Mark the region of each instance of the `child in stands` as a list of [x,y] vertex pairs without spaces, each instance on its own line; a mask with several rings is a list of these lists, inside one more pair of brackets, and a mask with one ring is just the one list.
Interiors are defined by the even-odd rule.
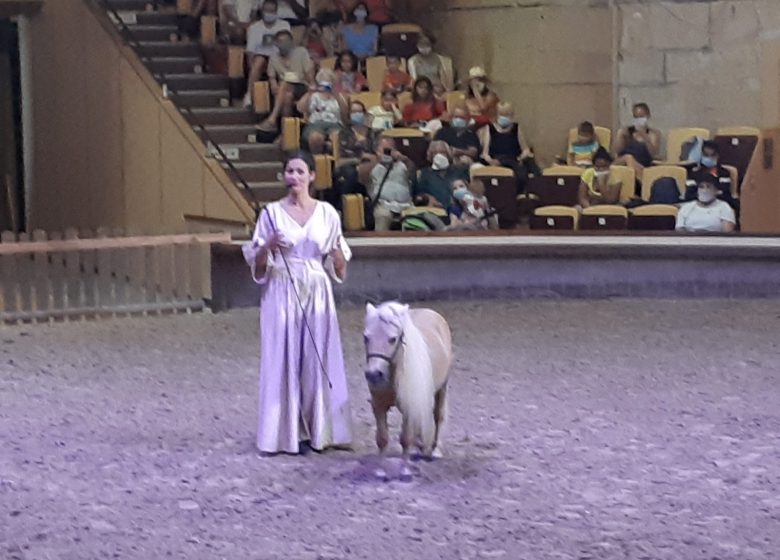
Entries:
[[596,136],[594,125],[586,120],[578,126],[577,133],[577,139],[570,145],[570,149],[567,160],[567,164],[587,168],[593,167],[593,159],[600,146]]
[[401,69],[401,59],[397,56],[387,56],[387,68],[385,71],[383,83],[383,90],[391,90],[398,94],[411,89],[412,80],[410,75]]

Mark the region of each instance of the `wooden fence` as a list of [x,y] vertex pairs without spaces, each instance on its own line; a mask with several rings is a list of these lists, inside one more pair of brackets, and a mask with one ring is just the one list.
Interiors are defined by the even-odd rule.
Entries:
[[200,311],[211,296],[210,243],[230,241],[230,234],[193,234],[146,237],[123,237],[119,231],[99,230],[94,234],[69,228],[65,233],[34,231],[32,235],[7,232],[0,233],[0,323],[80,319],[117,315]]

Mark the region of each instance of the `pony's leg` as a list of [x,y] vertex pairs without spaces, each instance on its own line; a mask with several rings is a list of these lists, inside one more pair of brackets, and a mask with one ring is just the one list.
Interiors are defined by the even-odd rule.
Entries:
[[387,422],[387,414],[388,410],[385,406],[377,405],[372,403],[373,412],[375,417],[376,425],[376,443],[380,454],[383,454],[386,449],[389,442],[389,432]]
[[415,443],[415,436],[412,424],[406,416],[403,415],[401,436],[400,439],[403,452],[403,464],[400,475],[400,479],[403,481],[412,481],[412,472],[409,465],[410,459],[410,452]]
[[437,393],[435,399],[434,415],[435,425],[435,432],[432,457],[436,458],[440,458],[444,455],[442,453],[441,438],[448,411],[447,390],[447,385],[445,384]]

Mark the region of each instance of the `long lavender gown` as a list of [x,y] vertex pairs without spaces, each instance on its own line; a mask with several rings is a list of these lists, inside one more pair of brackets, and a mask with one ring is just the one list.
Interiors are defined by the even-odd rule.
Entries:
[[[351,444],[351,415],[338,320],[332,291],[331,278],[338,282],[329,253],[338,246],[349,261],[351,252],[341,233],[339,215],[328,203],[318,202],[312,216],[303,227],[296,223],[277,201],[268,205],[259,218],[253,237],[254,247],[248,243],[242,249],[255,281],[262,286],[260,315],[261,351],[257,445],[260,451],[298,453],[300,441],[309,440],[313,449],[323,449],[329,446],[345,446]],[[255,268],[256,254],[276,229],[290,246],[283,250],[290,268],[292,279],[278,253],[271,255],[264,275],[258,277]],[[311,336],[305,326],[300,305],[293,289],[293,281],[296,287],[327,375],[323,371],[314,348]]]

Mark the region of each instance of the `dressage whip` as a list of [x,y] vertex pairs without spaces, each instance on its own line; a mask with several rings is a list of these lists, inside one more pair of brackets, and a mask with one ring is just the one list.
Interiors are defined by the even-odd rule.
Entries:
[[[329,389],[333,389],[333,385],[325,367],[324,362],[318,349],[317,344],[307,318],[304,306],[296,285],[288,262],[281,248],[277,250],[281,257],[290,280],[291,285],[302,314],[303,321],[310,338],[322,372],[328,384]],[[279,237],[280,233],[266,207],[263,210],[259,219],[261,219],[264,212],[267,216],[273,232]]]

